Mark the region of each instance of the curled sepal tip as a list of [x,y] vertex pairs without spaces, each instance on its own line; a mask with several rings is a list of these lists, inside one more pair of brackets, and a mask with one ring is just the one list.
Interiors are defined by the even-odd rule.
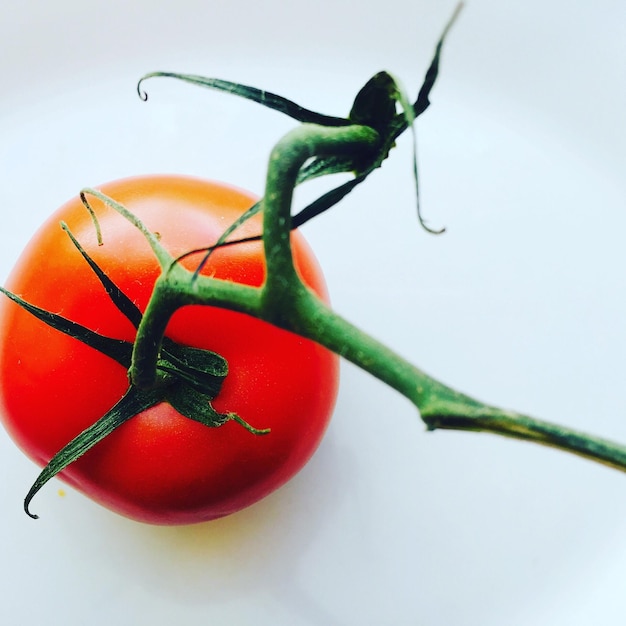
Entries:
[[279,112],[303,123],[312,123],[327,126],[345,126],[350,125],[350,121],[344,118],[319,113],[306,108],[286,98],[263,89],[212,77],[206,77],[198,75],[170,72],[157,71],[146,74],[138,81],[137,92],[142,101],[147,101],[148,95],[143,87],[143,83],[150,78],[163,77],[176,79],[194,85],[238,96]]
[[206,395],[186,385],[184,386],[172,386],[168,391],[166,399],[171,405],[175,409],[185,417],[209,427],[218,427],[223,425],[229,421],[234,421],[253,434],[261,435],[270,433],[270,428],[259,429],[252,426],[235,413],[221,413],[215,410]]
[[173,261],[173,259],[161,244],[156,233],[151,232],[138,217],[123,205],[96,189],[90,188],[86,188],[80,191],[80,197],[81,201],[87,210],[93,215],[95,215],[94,211],[88,196],[95,198],[100,201],[103,205],[117,212],[128,221],[143,234],[153,251],[161,267],[166,268],[170,266]]
[[160,401],[161,397],[159,393],[154,391],[143,391],[131,386],[126,393],[110,411],[68,443],[64,448],[54,455],[36,479],[25,498],[24,503],[24,510],[28,516],[36,520],[40,517],[30,511],[30,503],[39,490],[50,480],[87,452],[125,422],[138,413],[154,405]]
[[270,433],[272,429],[268,428],[259,429],[254,427],[244,420],[238,415],[234,413],[227,413],[229,420],[235,421],[237,423],[254,435],[265,435]]

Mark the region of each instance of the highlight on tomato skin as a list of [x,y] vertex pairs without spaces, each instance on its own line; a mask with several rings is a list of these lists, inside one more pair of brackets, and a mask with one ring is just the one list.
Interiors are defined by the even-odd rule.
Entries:
[[[217,352],[228,361],[229,372],[213,404],[217,411],[234,412],[254,427],[272,429],[268,435],[257,436],[233,421],[213,429],[183,416],[164,401],[131,418],[59,475],[64,481],[111,510],[138,521],[159,524],[189,524],[222,517],[250,505],[282,486],[304,466],[320,443],[332,414],[338,386],[338,357],[317,344],[252,317],[223,309],[200,305],[183,307],[172,317],[166,335],[175,342]],[[3,296],[0,302],[0,416],[8,433],[28,456],[42,466],[68,442],[108,411],[129,387],[125,369],[109,357],[44,324]],[[54,213],[27,244],[5,287],[29,302],[110,337],[133,342],[135,329],[117,308],[59,223],[63,220],[77,240],[102,269],[141,310],[145,307],[160,269],[144,237],[119,214],[97,201],[91,202],[101,225],[103,244],[99,247],[92,219],[77,196]],[[101,185],[100,190],[136,214],[174,256],[214,243],[228,226],[257,200],[252,194],[221,184],[183,176],[144,176]],[[258,287],[263,282],[265,269],[262,242],[249,242],[216,250],[201,273]],[[300,232],[293,232],[292,243],[297,270],[307,285],[326,301],[328,293],[318,264]],[[261,233],[261,223],[258,216],[247,221],[236,233],[240,238]],[[184,262],[191,269],[199,260],[191,256]]]

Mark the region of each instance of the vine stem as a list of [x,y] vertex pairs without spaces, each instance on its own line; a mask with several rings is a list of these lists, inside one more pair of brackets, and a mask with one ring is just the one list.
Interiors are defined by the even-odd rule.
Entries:
[[[149,388],[156,380],[156,366],[162,340],[169,319],[178,308],[188,304],[199,304],[217,306],[246,313],[317,342],[363,369],[401,393],[415,405],[428,429],[479,431],[529,441],[559,449],[626,471],[626,447],[622,445],[515,412],[488,405],[455,390],[436,380],[378,341],[362,331],[330,309],[302,283],[295,269],[290,244],[292,198],[298,173],[303,165],[312,157],[328,155],[359,155],[362,159],[375,152],[380,139],[374,129],[364,126],[327,127],[304,123],[281,139],[271,153],[263,202],[263,242],[267,266],[266,281],[261,287],[252,287],[194,274],[175,262],[164,267],[138,329],[129,375],[131,381],[140,388]],[[159,259],[165,259],[158,243],[135,219],[132,223],[143,231]],[[111,206],[124,214],[111,200]]]

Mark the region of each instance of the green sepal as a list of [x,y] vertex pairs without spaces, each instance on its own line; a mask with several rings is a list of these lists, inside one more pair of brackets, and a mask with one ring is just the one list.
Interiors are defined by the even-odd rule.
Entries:
[[364,173],[358,175],[354,178],[336,187],[325,193],[296,214],[292,219],[292,227],[297,228],[331,208],[343,199],[347,195],[358,185],[364,181],[371,172],[369,170]]
[[96,422],[83,431],[53,456],[34,482],[24,501],[24,510],[32,519],[38,519],[38,516],[30,512],[29,505],[36,493],[51,479],[83,455],[128,420],[138,413],[162,401],[163,390],[151,390],[145,391],[131,386],[115,406]]
[[[298,228],[311,219],[332,208],[382,164],[395,144],[395,140],[430,106],[430,94],[438,78],[441,55],[446,36],[456,19],[463,5],[459,2],[436,45],[434,54],[415,102],[411,105],[397,80],[387,72],[379,72],[368,81],[357,95],[348,118],[323,115],[305,108],[281,96],[253,87],[209,77],[168,72],[155,72],[147,74],[138,81],[137,90],[141,98],[147,101],[147,95],[141,88],[144,81],[153,77],[170,77],[199,86],[217,90],[240,96],[286,114],[300,122],[334,126],[344,126],[350,124],[366,125],[378,131],[381,136],[381,147],[375,155],[370,155],[366,164],[357,158],[318,157],[301,169],[296,184],[326,175],[351,172],[355,174],[355,178],[325,193],[292,217],[292,228]],[[225,245],[232,245],[246,241],[260,240],[261,236],[226,241],[228,237],[244,222],[262,209],[262,202],[258,202],[227,228],[216,243],[203,249],[195,250],[190,254],[205,252],[194,273],[195,278],[199,275],[214,250]],[[417,194],[417,211],[420,224],[430,233],[440,233],[444,230],[432,230],[423,221],[420,208],[415,138],[413,133],[414,154],[413,171]],[[402,111],[396,114],[396,102],[401,105]]]
[[417,117],[425,111],[430,104],[430,93],[438,77],[441,55],[444,43],[447,36],[463,7],[463,2],[458,2],[452,15],[445,27],[436,45],[434,56],[428,69],[414,105],[414,116]]
[[168,389],[166,396],[167,402],[177,411],[182,415],[192,420],[212,428],[221,426],[231,419],[228,414],[217,412],[212,406],[208,398],[196,389],[184,385],[175,385]]
[[381,135],[386,136],[390,125],[396,116],[396,83],[392,76],[387,72],[382,71],[373,76],[363,87],[356,96],[348,118],[355,124],[368,126],[378,131]]
[[[108,276],[91,257],[74,236],[65,222],[61,222],[61,227],[70,238],[73,244],[88,264],[102,285],[115,306],[131,323],[136,328],[138,328],[142,318],[142,314],[140,310],[134,303]],[[98,223],[95,215],[92,210],[93,219],[94,223]],[[91,209],[88,203],[83,202],[88,209]]]
[[[199,250],[192,251],[178,258],[177,261],[191,254],[206,252],[194,271],[194,280],[200,274],[214,251],[219,248],[228,245],[261,240],[261,235],[254,236],[228,241],[228,237],[239,228],[242,224],[262,210],[262,203],[260,200],[247,210],[228,227],[222,233],[215,244]],[[299,227],[309,220],[335,205],[355,186],[363,180],[359,177],[325,194],[292,217],[292,229]],[[299,171],[297,184],[301,184],[312,179],[331,174],[353,172],[355,168],[354,160],[345,158],[327,157],[329,158],[316,158]]]
[[344,118],[321,114],[301,106],[286,98],[262,89],[216,78],[171,72],[151,72],[140,79],[137,85],[137,91],[142,100],[147,100],[147,93],[141,89],[143,82],[150,78],[157,77],[169,77],[199,86],[224,92],[244,98],[284,114],[300,122],[318,124],[326,126],[343,126],[350,125],[350,121]]
[[[174,376],[213,398],[218,394],[224,379],[228,372],[228,366],[226,360],[220,355],[211,351],[194,348],[177,344],[168,338],[164,338],[162,348],[162,358],[159,364],[161,370]],[[61,226],[70,238],[73,244],[88,264],[101,283],[107,294],[118,310],[137,328],[141,322],[142,314],[140,310],[134,303],[99,266],[74,236],[66,224],[62,222]],[[126,367],[130,365],[130,358]]]
[[259,429],[255,428],[246,422],[235,413],[221,413],[215,410],[207,397],[201,393],[184,385],[175,385],[167,389],[166,400],[177,411],[186,417],[209,427],[219,427],[229,421],[235,421],[252,433],[257,435],[270,433],[270,429]]
[[130,367],[133,345],[129,342],[108,337],[100,334],[78,323],[67,319],[62,316],[47,311],[27,302],[20,297],[0,286],[0,292],[5,295],[29,313],[52,328],[73,338],[95,349],[116,361],[125,368]]
[[211,399],[217,396],[228,373],[228,362],[220,355],[208,350],[180,345],[164,337],[162,357],[159,361],[158,368],[173,375],[176,379],[184,383],[186,387],[191,388]]

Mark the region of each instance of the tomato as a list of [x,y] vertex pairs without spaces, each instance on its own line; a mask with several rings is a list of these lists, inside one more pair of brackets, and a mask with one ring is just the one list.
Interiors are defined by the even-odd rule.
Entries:
[[[284,484],[303,467],[320,443],[332,413],[338,385],[338,357],[313,342],[244,314],[207,306],[193,305],[177,310],[165,334],[179,344],[213,351],[227,359],[229,371],[213,404],[218,411],[234,412],[255,428],[271,428],[269,435],[255,435],[234,421],[212,428],[182,416],[165,401],[137,414],[60,473],[58,477],[109,509],[138,521],[159,524],[186,524],[219,518],[251,505]],[[44,324],[4,296],[0,304],[0,410],[7,431],[30,458],[42,466],[75,436],[98,420],[123,396],[129,385],[125,368],[108,356]],[[99,247],[91,218],[77,196],[52,215],[30,241],[9,278],[6,288],[31,303],[111,337],[133,342],[136,329],[115,306],[88,265],[59,224],[63,220],[88,254],[142,311],[146,305],[160,271],[154,255],[142,235],[119,214],[95,199],[91,201],[101,225],[103,244]],[[257,200],[251,194],[220,184],[176,175],[132,178],[103,185],[100,190],[133,211],[160,239],[173,256],[214,243],[226,228]],[[202,272],[222,279],[257,286],[263,283],[266,268],[261,242],[250,242],[218,249]],[[298,231],[292,234],[295,265],[304,282],[323,299],[328,298],[322,274],[310,249]],[[257,215],[236,232],[242,237],[261,233],[261,222]],[[198,265],[198,256],[184,260],[189,269]]]

